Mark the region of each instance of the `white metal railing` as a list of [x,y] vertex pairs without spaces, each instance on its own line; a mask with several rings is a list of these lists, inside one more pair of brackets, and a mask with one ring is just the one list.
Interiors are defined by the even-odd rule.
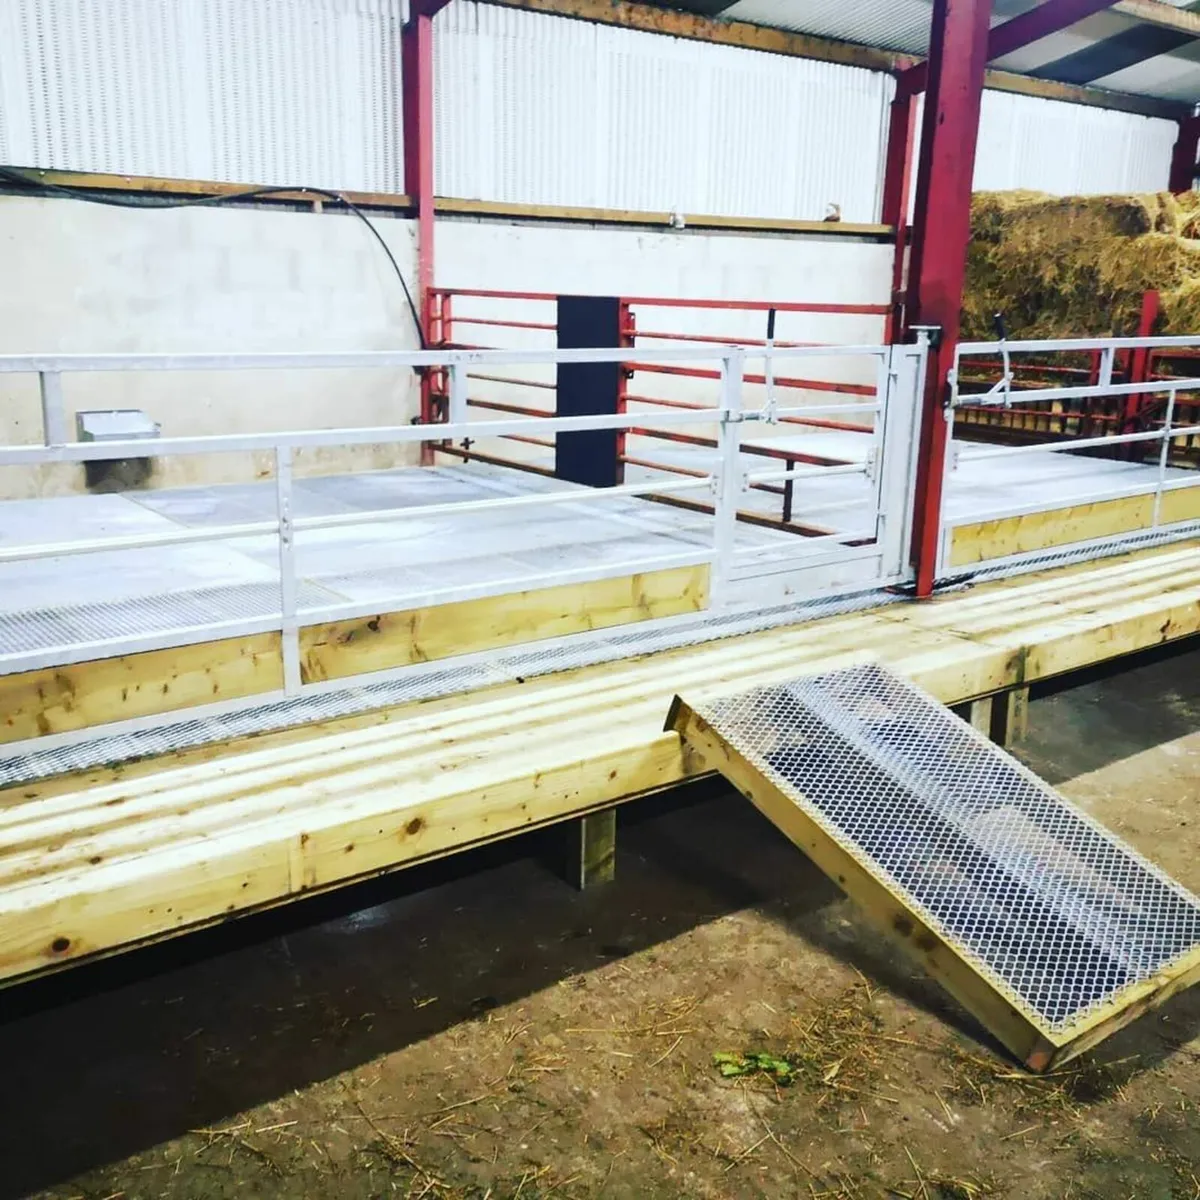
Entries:
[[[557,350],[457,350],[279,354],[89,355],[0,355],[0,374],[36,373],[40,384],[44,445],[0,445],[0,468],[152,457],[258,451],[274,455],[275,518],[174,531],[4,547],[0,526],[0,565],[73,555],[273,537],[277,540],[279,609],[272,615],[233,619],[70,646],[73,658],[97,657],[277,629],[283,635],[284,696],[301,692],[299,627],[388,611],[379,599],[314,606],[302,604],[296,560],[296,537],[310,531],[509,510],[536,512],[541,506],[600,503],[614,498],[701,493],[712,494],[712,543],[638,557],[616,566],[549,570],[521,578],[442,588],[402,597],[406,608],[476,597],[685,565],[708,564],[712,571],[711,604],[729,606],[735,583],[764,570],[762,559],[774,559],[771,569],[801,571],[839,561],[879,559],[878,583],[894,582],[904,571],[900,549],[906,517],[906,469],[882,470],[885,432],[896,429],[901,459],[907,459],[925,346],[733,347],[638,349],[638,359],[666,362],[719,361],[718,393],[712,409],[574,417],[545,416],[490,420],[466,420],[467,367],[625,361],[628,348]],[[376,444],[415,445],[515,435],[715,424],[718,432],[715,462],[705,473],[688,479],[660,478],[608,488],[579,488],[421,506],[307,517],[295,516],[293,460],[295,452],[313,448]],[[420,368],[445,367],[450,375],[448,423],[79,442],[67,441],[67,411],[62,384],[64,375],[109,372]],[[780,534],[780,548],[737,545],[738,503],[751,485],[776,473],[743,471],[742,430],[749,423],[767,424],[770,411],[744,408],[745,362],[818,358],[875,360],[878,384],[875,402],[776,409],[774,417],[834,412],[871,413],[876,443],[863,464],[807,468],[790,474],[792,481],[815,482],[842,475],[857,475],[874,484],[851,529],[816,537]],[[58,649],[0,652],[0,675],[64,661]],[[800,500],[794,510],[797,517],[847,508],[851,504]]]
[[[1144,538],[1147,533],[1163,529],[1163,496],[1175,491],[1200,486],[1200,470],[1169,478],[1171,444],[1200,434],[1200,424],[1178,424],[1176,418],[1181,393],[1200,393],[1200,376],[1113,384],[1118,352],[1135,350],[1200,349],[1200,337],[1180,336],[1153,338],[1131,337],[972,342],[959,344],[948,378],[946,469],[948,481],[954,471],[977,463],[1042,455],[1076,455],[1079,462],[1096,465],[1082,488],[1059,495],[1019,503],[986,504],[950,519],[946,514],[948,488],[943,490],[938,576],[950,574],[949,557],[952,529],[957,526],[1111,500],[1153,496],[1150,524],[1094,540],[1111,552],[1120,549],[1120,542]],[[1074,401],[1152,396],[1166,397],[1161,428],[1076,438],[1067,437],[1012,445],[982,445],[955,438],[954,411],[965,406],[1017,411],[1026,406],[1051,406]],[[1014,389],[1014,355],[1097,354],[1096,384]],[[1135,470],[1118,474],[1102,469],[1107,459],[1082,456],[1079,452],[1156,442],[1160,448],[1152,463],[1127,464]],[[964,359],[1001,356],[1002,368],[1000,379],[985,391],[963,391]],[[1085,421],[1088,414],[1064,408],[1049,415],[1060,421]],[[1047,551],[1043,548],[1010,557],[1034,562]],[[1169,524],[1190,533],[1190,520]],[[964,476],[963,484],[979,483]]]

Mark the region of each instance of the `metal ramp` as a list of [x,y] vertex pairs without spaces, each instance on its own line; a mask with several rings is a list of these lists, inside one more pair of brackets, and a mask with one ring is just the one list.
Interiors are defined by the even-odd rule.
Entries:
[[878,923],[908,948],[934,977],[1030,1068],[1040,1072],[1087,1049],[1200,977],[1200,901],[931,697],[877,665],[865,665],[693,703],[676,696],[668,722],[709,767],[722,773]]

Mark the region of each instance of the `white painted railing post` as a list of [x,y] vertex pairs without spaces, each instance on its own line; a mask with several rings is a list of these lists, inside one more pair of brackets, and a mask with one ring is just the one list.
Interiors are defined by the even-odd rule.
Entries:
[[467,375],[466,364],[459,362],[452,362],[449,367],[448,423],[453,424],[465,423],[468,419],[467,408]]
[[57,372],[38,372],[44,440],[45,446],[61,446],[68,442],[66,423],[66,417],[61,375]]
[[718,436],[718,460],[714,472],[714,557],[710,604],[721,605],[727,602],[735,543],[737,512],[742,490],[740,471],[740,447],[743,416],[743,399],[744,351],[731,349],[722,357]]
[[1168,464],[1174,414],[1177,392],[1173,387],[1169,393],[1168,403],[1163,427],[1153,510],[1152,528],[1156,529],[1160,526],[1162,502]]
[[281,631],[284,692],[290,696],[298,694],[301,687],[297,605],[297,584],[295,558],[295,537],[292,492],[292,451],[290,446],[282,445],[275,448],[275,474],[278,529],[278,546],[281,613]]

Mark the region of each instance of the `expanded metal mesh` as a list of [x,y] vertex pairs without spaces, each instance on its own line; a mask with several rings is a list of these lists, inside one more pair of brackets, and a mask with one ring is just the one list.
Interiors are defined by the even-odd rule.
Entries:
[[[263,582],[208,587],[111,601],[70,604],[36,610],[0,612],[0,654],[20,654],[35,650],[65,650],[94,642],[208,628],[215,622],[277,617],[280,611],[280,589],[277,583]],[[342,598],[314,584],[302,580],[298,586],[298,605],[315,608],[335,603]]]
[[695,707],[719,735],[800,806],[812,820],[1048,1033],[1058,1034],[1133,984],[1149,979],[1200,942],[1200,901],[933,699],[875,664],[750,691]]
[[1188,540],[1200,538],[1200,520],[1051,548],[1045,550],[984,561],[974,567],[946,568],[943,581],[950,586],[959,581],[980,583],[1090,561],[1101,558],[1117,556]]
[[0,760],[0,787],[279,730],[317,721],[325,721],[418,701],[442,698],[486,687],[802,623],[824,617],[894,602],[898,597],[869,591],[850,595],[829,596],[747,610],[699,614],[532,643],[501,652],[492,651],[409,667],[393,677],[371,680],[360,677],[343,686],[265,703],[249,701],[241,708],[216,714],[200,711],[179,717],[161,716],[151,728],[115,730],[68,743],[24,750]]

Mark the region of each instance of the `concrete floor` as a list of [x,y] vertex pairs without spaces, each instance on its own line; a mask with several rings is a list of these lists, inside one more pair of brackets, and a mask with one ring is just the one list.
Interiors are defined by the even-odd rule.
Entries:
[[[580,895],[545,866],[559,848],[549,831],[0,993],[0,1054],[7,1082],[0,1102],[0,1196],[140,1200],[247,1196],[312,1200],[423,1195],[437,1198],[770,1197],[994,1196],[1007,1200],[1173,1200],[1195,1194],[1200,1132],[1200,989],[1192,989],[1106,1044],[1097,1056],[1044,1081],[1027,1080],[929,980],[892,952],[804,859],[740,799],[712,786],[623,809],[616,884]],[[1180,646],[1034,701],[1022,759],[1186,883],[1200,888],[1200,648]],[[783,1089],[718,1077],[710,1061],[714,1050],[803,1048],[812,1029],[825,1048],[811,1077]]]

